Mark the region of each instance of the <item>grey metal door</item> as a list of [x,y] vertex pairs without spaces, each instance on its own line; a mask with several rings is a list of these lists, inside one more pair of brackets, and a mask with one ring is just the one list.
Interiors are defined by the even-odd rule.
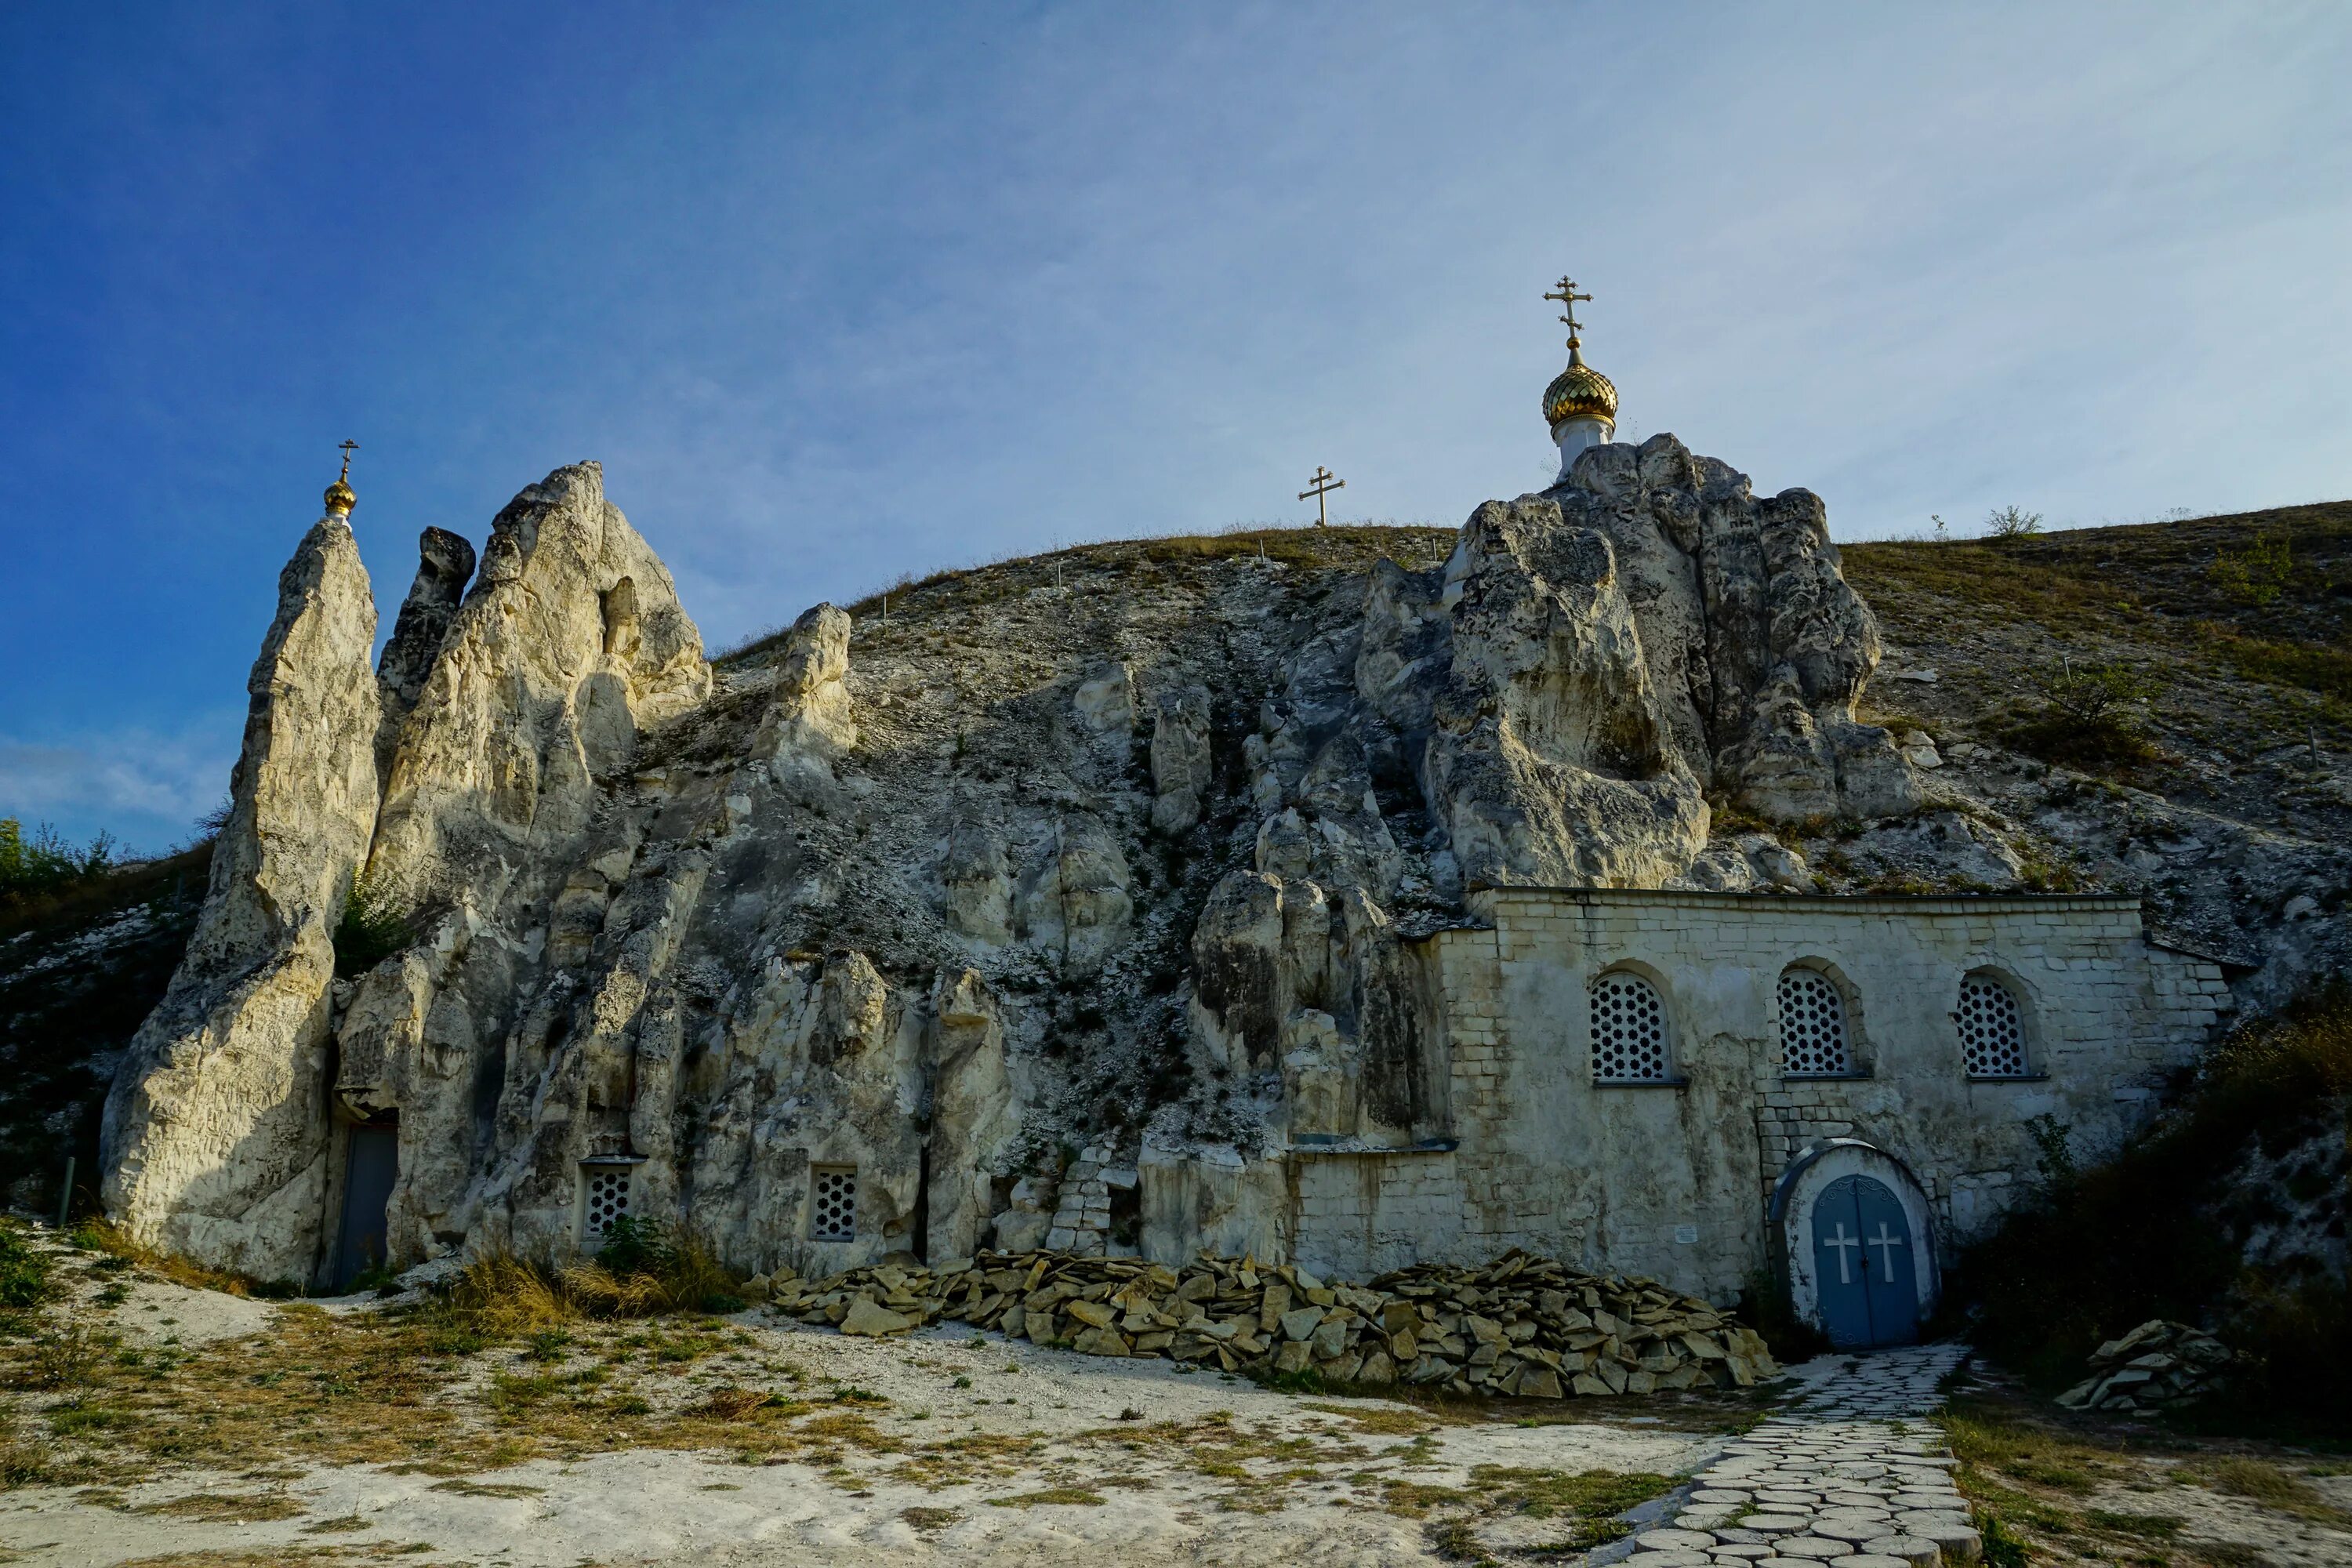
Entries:
[[356,1278],[386,1258],[387,1208],[397,1169],[397,1129],[393,1125],[354,1125],[350,1129],[342,1208],[334,1282],[337,1291],[347,1290]]

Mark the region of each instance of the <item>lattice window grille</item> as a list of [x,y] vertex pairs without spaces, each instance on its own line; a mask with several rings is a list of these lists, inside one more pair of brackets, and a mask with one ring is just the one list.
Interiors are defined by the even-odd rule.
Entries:
[[1624,972],[1601,975],[1591,987],[1592,1049],[1595,1081],[1608,1083],[1657,1082],[1670,1079],[1664,1008],[1656,988],[1641,976]]
[[1984,976],[1968,976],[1961,984],[1957,1018],[1966,1072],[1971,1077],[2007,1078],[2030,1076],[2022,1007],[2012,992],[2000,982]]
[[1854,1071],[1842,996],[1833,982],[1821,972],[1792,967],[1781,973],[1778,991],[1783,1071],[1792,1075],[1844,1075]]
[[813,1173],[809,1237],[811,1240],[845,1241],[855,1239],[856,1176],[855,1168],[819,1168]]
[[616,1221],[629,1213],[635,1167],[625,1164],[584,1166],[583,1236],[586,1241],[598,1243],[609,1236]]

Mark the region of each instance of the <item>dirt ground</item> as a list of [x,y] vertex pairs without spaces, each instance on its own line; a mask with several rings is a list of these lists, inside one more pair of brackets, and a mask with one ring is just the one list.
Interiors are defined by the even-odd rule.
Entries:
[[[2342,1442],[2292,1443],[2199,1430],[2197,1422],[2128,1420],[2074,1414],[2032,1397],[2013,1381],[1979,1366],[1953,1395],[1944,1423],[1959,1459],[1959,1485],[1980,1512],[2000,1521],[1988,1537],[2006,1534],[2032,1563],[2131,1564],[2145,1568],[2331,1568],[2352,1563],[2352,1451]],[[2000,1568],[1998,1545],[1989,1539],[1989,1554]]]
[[749,1313],[567,1324],[486,1342],[396,1300],[266,1303],[161,1281],[117,1262],[64,1254],[68,1294],[5,1347],[10,1423],[0,1504],[0,1561],[68,1565],[262,1564],[386,1559],[524,1565],[709,1563],[1037,1563],[1108,1552],[1123,1563],[1420,1563],[1475,1539],[1559,1555],[1624,1531],[1608,1517],[1662,1493],[1764,1408],[1746,1394],[1627,1402],[1463,1402],[1443,1405],[1274,1393],[1244,1380],[1157,1361],[1109,1361],[943,1329],[897,1341],[856,1340]]
[[[1780,1403],[1790,1387],[1650,1399],[1427,1402],[1291,1394],[1158,1360],[1108,1361],[943,1327],[905,1340],[860,1340],[746,1312],[474,1328],[413,1298],[273,1303],[169,1280],[121,1257],[52,1247],[56,1299],[0,1323],[0,1563],[231,1568],[390,1559],[534,1568],[670,1563],[1055,1563],[1371,1565],[1463,1562],[1572,1563],[1667,1506],[1676,1482]],[[1997,1568],[2034,1561],[2209,1568],[2352,1564],[2352,1465],[2341,1452],[2071,1415],[1981,1372],[1956,1393],[1946,1423]]]

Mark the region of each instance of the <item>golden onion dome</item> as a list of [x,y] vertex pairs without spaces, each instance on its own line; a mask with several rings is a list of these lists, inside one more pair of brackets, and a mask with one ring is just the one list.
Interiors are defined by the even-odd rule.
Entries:
[[352,451],[357,450],[357,444],[348,440],[341,445],[343,453],[341,469],[338,479],[325,489],[323,497],[326,512],[331,517],[347,518],[357,501],[355,492],[347,482]]
[[1570,365],[1547,387],[1542,402],[1547,426],[1553,427],[1575,419],[1600,419],[1613,425],[1618,408],[1618,394],[1612,382],[1604,375],[1582,363],[1579,340],[1570,339]]

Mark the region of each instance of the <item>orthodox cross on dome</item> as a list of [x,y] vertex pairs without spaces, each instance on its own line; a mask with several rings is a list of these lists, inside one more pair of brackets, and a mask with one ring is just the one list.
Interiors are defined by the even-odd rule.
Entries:
[[1590,293],[1579,292],[1572,279],[1565,275],[1559,281],[1555,291],[1548,292],[1543,296],[1546,300],[1563,303],[1564,312],[1559,318],[1570,329],[1570,346],[1578,346],[1579,325],[1573,315],[1574,304],[1580,301],[1589,301],[1593,298]]
[[1892,1235],[1886,1221],[1882,1219],[1878,1228],[1878,1237],[1868,1240],[1867,1246],[1874,1248],[1881,1248],[1885,1281],[1891,1284],[1895,1281],[1894,1263],[1894,1249],[1907,1245],[1907,1239]]
[[1860,1249],[1864,1245],[1861,1237],[1847,1236],[1844,1222],[1839,1221],[1834,1237],[1823,1238],[1821,1245],[1828,1248],[1834,1248],[1840,1268],[1842,1285],[1853,1283],[1850,1258],[1851,1252]]
[[357,442],[348,439],[339,445],[342,454],[341,471],[337,480],[326,489],[324,500],[328,516],[346,520],[356,502],[355,493],[348,484],[349,467],[352,453],[359,448]]
[[1297,499],[1304,500],[1311,496],[1318,500],[1318,527],[1328,526],[1325,497],[1332,490],[1344,487],[1346,481],[1336,478],[1320,464],[1310,481],[1310,489],[1299,493]]

